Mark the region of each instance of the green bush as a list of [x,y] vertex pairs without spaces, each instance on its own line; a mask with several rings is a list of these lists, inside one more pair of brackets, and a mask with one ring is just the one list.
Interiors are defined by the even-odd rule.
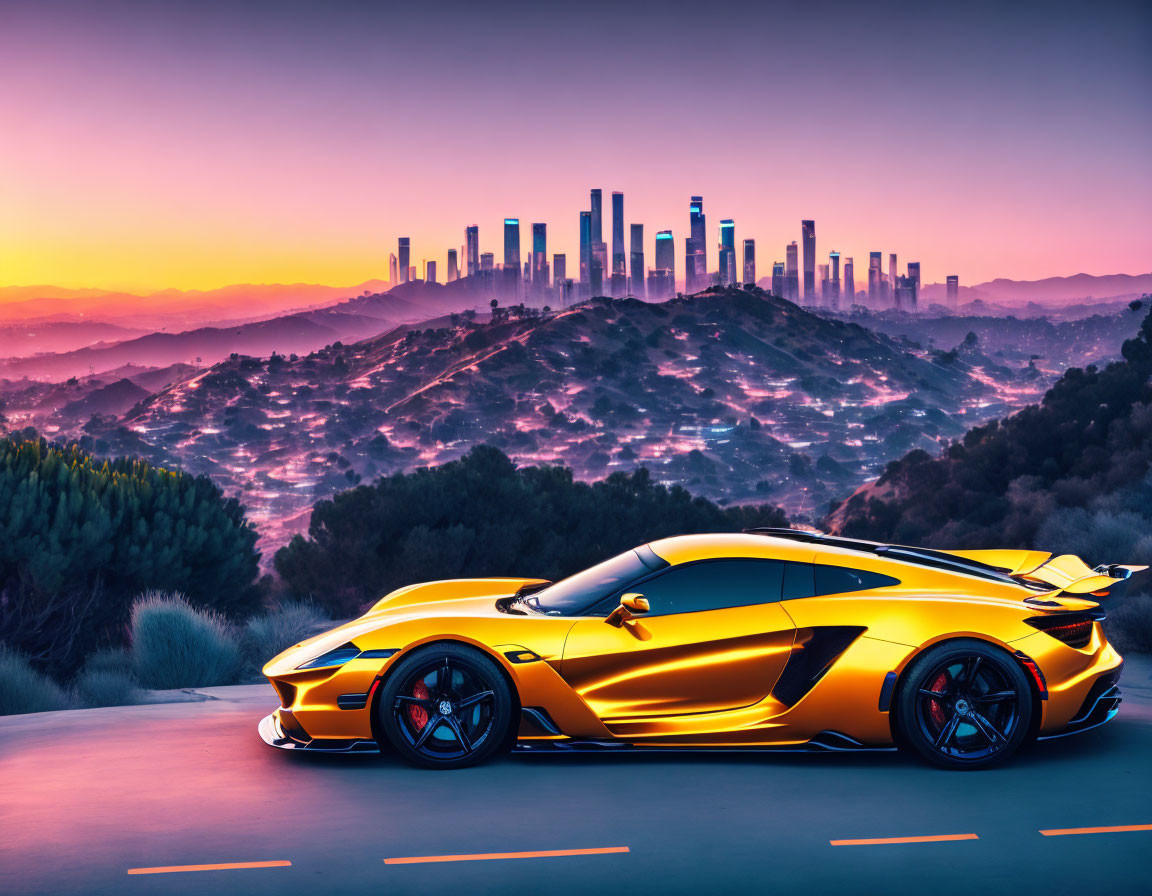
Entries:
[[0,625],[0,640],[23,652],[33,663],[60,673],[72,674],[95,645],[114,643],[122,636],[133,597],[148,587],[185,593],[191,605],[212,608],[233,617],[243,617],[259,607],[257,535],[237,501],[224,496],[208,478],[159,468],[137,459],[96,460],[74,445],[66,447],[51,444],[27,431],[0,438]]
[[310,603],[287,603],[275,611],[252,617],[246,624],[242,640],[246,675],[256,675],[264,664],[277,654],[301,641],[318,633],[330,618]]
[[0,644],[0,715],[6,715],[68,709],[69,703],[66,693],[56,683],[46,676],[34,670],[20,654]]
[[1108,615],[1104,626],[1110,640],[1121,653],[1129,652],[1152,653],[1152,595],[1140,594],[1119,599],[1115,604],[1107,604]]
[[724,508],[675,486],[670,488],[653,481],[647,469],[614,474],[594,484],[575,481],[571,470],[560,466],[518,467],[498,449],[481,444],[458,461],[380,479],[375,485],[353,488],[315,505],[307,538],[298,535],[275,555],[276,569],[292,594],[316,600],[336,616],[356,614],[366,603],[399,586],[423,580],[476,576],[531,576],[557,580],[622,551],[660,537],[691,532],[736,531],[746,527],[787,525],[784,513],[772,505]]
[[132,665],[132,658],[125,650],[117,649],[95,651],[88,656],[73,685],[76,702],[87,707],[130,705],[138,702],[138,686]]
[[132,654],[137,678],[145,688],[167,689],[224,685],[234,681],[240,666],[239,642],[223,617],[212,611],[194,609],[182,595],[148,591],[137,600],[131,611]]

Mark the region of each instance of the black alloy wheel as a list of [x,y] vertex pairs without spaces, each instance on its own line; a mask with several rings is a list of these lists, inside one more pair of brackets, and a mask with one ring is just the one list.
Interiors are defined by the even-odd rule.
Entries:
[[380,696],[378,707],[380,727],[393,747],[410,762],[428,768],[448,769],[465,767],[485,760],[507,745],[513,713],[513,703],[509,686],[493,661],[474,649],[454,644],[435,644],[421,648],[400,662],[390,674]]
[[1021,665],[1004,651],[980,641],[966,639],[938,645],[917,659],[904,678],[898,700],[896,722],[901,740],[934,764],[951,769],[987,768],[1008,759],[1028,737],[1034,697]]

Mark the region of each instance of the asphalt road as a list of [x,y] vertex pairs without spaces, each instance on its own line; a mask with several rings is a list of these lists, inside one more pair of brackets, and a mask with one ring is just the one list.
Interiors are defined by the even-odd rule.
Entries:
[[[223,689],[209,702],[39,714],[0,719],[0,893],[292,893],[646,893],[753,892],[970,894],[975,893],[1152,893],[1152,830],[1044,835],[1043,830],[1152,825],[1152,662],[1130,657],[1121,685],[1126,697],[1118,718],[1104,728],[1038,745],[1001,770],[970,773],[938,771],[898,754],[811,755],[516,756],[460,773],[413,770],[392,757],[299,755],[272,750],[258,739],[255,724],[276,703],[271,688]],[[390,859],[560,850],[614,850],[572,855],[402,863]],[[132,868],[279,862],[256,868],[130,873]],[[836,845],[833,840],[953,836],[932,842]]]

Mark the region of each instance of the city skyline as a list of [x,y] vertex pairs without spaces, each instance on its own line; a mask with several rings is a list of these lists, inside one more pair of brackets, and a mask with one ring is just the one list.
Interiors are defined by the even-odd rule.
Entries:
[[[763,279],[803,220],[819,221],[818,244],[861,260],[878,247],[921,262],[929,283],[954,272],[961,282],[1146,271],[1151,267],[1152,117],[1147,114],[1152,65],[1146,50],[1152,14],[1142,3],[1107,2],[1092,17],[1051,15],[1051,4],[973,4],[946,10],[892,2],[864,9],[840,2],[816,11],[738,4],[723,16],[685,4],[590,4],[575,11],[504,2],[482,9],[451,2],[427,11],[349,3],[148,3],[114,0],[98,7],[64,0],[0,9],[0,116],[0,283],[119,289],[203,289],[244,282],[356,283],[386,276],[398,236],[412,238],[412,267],[434,259],[442,272],[469,222],[493,236],[505,216],[548,224],[548,254],[564,254],[573,277],[579,265],[579,220],[568,210],[586,208],[588,183],[608,191],[597,241],[606,243],[606,279],[630,256],[629,234],[613,230],[611,193],[624,193],[626,221],[646,224],[644,254],[651,258],[657,230],[672,229],[679,269],[686,237],[683,197],[702,194],[710,221],[735,220],[737,245],[754,238]],[[628,141],[614,133],[611,98],[622,82],[630,84]],[[715,223],[704,234],[709,270],[717,270]],[[465,249],[460,270],[480,262]]]

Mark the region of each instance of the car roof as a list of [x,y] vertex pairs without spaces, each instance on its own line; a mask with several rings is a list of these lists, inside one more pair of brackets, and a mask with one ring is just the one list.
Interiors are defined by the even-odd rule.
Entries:
[[928,549],[827,535],[814,531],[778,528],[749,529],[741,533],[714,533],[677,536],[654,541],[649,545],[657,555],[674,565],[698,560],[739,557],[792,560],[802,562],[838,562],[853,566],[882,567],[892,564],[910,564],[939,572],[966,575],[1020,587],[1005,571],[975,560]]

